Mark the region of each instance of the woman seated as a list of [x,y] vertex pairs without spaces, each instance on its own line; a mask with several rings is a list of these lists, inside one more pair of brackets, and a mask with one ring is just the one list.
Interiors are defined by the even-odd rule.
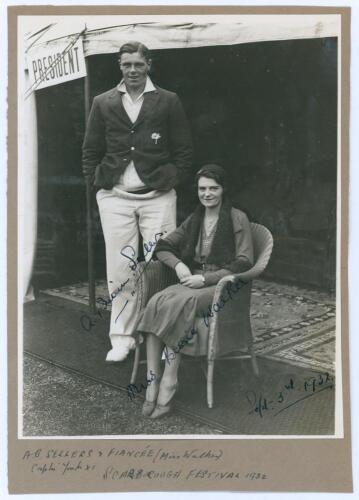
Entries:
[[[151,382],[146,391],[146,399],[141,413],[152,418],[158,418],[170,412],[172,399],[177,389],[177,374],[181,356],[178,347],[183,339],[193,330],[196,316],[207,310],[212,301],[217,283],[224,276],[245,271],[253,267],[253,249],[250,225],[246,215],[241,211],[232,207],[227,197],[226,171],[218,165],[211,164],[203,167],[196,175],[198,194],[200,203],[194,212],[174,231],[158,242],[155,251],[156,257],[166,265],[175,270],[179,283],[171,286],[156,294],[150,299],[138,323],[137,331],[146,334],[147,361],[147,377]],[[161,354],[166,348],[166,361],[162,379],[160,375]]]

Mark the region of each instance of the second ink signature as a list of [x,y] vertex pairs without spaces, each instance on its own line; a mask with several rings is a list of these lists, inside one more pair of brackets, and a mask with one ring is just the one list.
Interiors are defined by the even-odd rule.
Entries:
[[209,327],[210,318],[213,318],[215,314],[219,313],[225,306],[226,302],[233,299],[235,294],[242,288],[249,283],[243,281],[237,278],[232,282],[227,282],[225,290],[221,295],[218,302],[209,305],[207,312],[203,314],[203,320],[206,326]]
[[132,401],[142,390],[146,390],[149,385],[154,382],[157,378],[155,373],[151,370],[150,371],[150,377],[148,380],[147,378],[145,383],[141,383],[139,386],[135,384],[129,384],[127,387],[127,395],[129,400]]
[[169,352],[166,344],[163,351],[165,357],[166,363],[170,364],[176,357],[176,353],[177,354],[192,340],[194,336],[198,334],[198,331],[194,328],[192,328],[189,335],[183,337],[173,349],[172,352]]

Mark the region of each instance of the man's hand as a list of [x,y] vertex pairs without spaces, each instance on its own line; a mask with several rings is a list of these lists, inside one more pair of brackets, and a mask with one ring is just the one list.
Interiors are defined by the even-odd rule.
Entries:
[[200,273],[196,275],[192,275],[183,279],[180,280],[181,284],[188,287],[193,288],[200,288],[204,287],[204,282],[203,277]]
[[175,271],[179,280],[182,281],[182,279],[184,279],[191,276],[192,274],[190,270],[183,262],[179,262],[175,267]]

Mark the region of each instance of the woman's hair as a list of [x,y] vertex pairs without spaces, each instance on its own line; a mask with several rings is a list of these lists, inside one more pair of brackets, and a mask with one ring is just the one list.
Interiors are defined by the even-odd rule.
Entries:
[[210,178],[214,180],[220,185],[221,185],[224,191],[224,195],[227,194],[228,188],[228,183],[227,174],[223,167],[216,164],[206,164],[197,172],[195,178],[197,186],[198,184],[198,180],[202,177]]
[[118,54],[118,58],[120,62],[121,60],[121,56],[125,53],[130,53],[130,54],[138,52],[147,62],[151,59],[151,55],[149,49],[142,43],[137,41],[133,41],[123,44],[120,48]]

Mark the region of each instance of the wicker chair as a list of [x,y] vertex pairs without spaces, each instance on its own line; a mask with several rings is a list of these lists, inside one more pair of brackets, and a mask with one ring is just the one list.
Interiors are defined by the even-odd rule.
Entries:
[[[252,332],[250,324],[250,294],[245,312],[248,326],[246,334],[247,348],[245,352],[233,353],[223,356],[216,356],[216,346],[220,327],[219,314],[215,314],[209,319],[207,361],[207,403],[209,408],[213,408],[213,380],[215,360],[251,359],[254,373],[258,376],[259,372],[255,354],[253,350]],[[254,249],[254,266],[246,272],[226,276],[219,281],[216,287],[212,305],[218,302],[228,283],[239,280],[249,284],[263,272],[267,265],[271,255],[273,246],[273,239],[269,230],[260,224],[251,223],[251,227]],[[138,286],[139,293],[138,310],[142,310],[153,295],[171,285],[178,282],[175,272],[160,262],[156,261],[142,266]],[[140,361],[140,347],[136,346],[135,356],[131,379],[131,384],[135,383]],[[221,315],[223,316],[235,313],[235,303],[232,309],[226,306]],[[199,317],[196,321],[195,327],[204,322]]]

